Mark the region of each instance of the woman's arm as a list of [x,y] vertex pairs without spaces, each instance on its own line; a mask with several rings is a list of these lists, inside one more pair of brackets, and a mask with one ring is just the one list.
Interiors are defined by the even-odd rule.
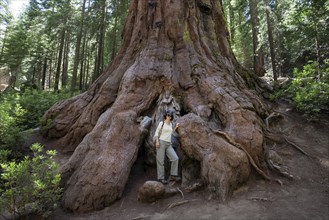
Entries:
[[179,135],[176,130],[177,130],[177,129],[180,125],[181,124],[177,123],[174,128],[172,132],[172,135],[176,137],[179,137]]
[[158,135],[159,137],[159,133],[160,131],[163,127],[164,122],[161,123],[161,121],[158,125],[154,135],[153,140],[155,140],[156,143],[155,143],[157,150],[160,146],[159,139]]
[[163,122],[160,122],[158,125],[154,135],[154,138],[158,138],[160,129],[162,128],[163,124]]

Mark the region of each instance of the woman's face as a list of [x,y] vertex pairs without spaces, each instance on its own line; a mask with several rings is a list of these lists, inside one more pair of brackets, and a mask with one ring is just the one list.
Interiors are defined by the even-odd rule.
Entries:
[[167,119],[171,120],[172,118],[170,114],[168,114],[166,115],[166,119]]

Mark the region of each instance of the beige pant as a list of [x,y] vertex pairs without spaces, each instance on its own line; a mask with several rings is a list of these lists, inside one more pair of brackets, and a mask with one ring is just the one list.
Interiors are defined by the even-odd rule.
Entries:
[[178,161],[179,163],[178,157],[170,142],[162,141],[160,139],[160,148],[157,148],[156,153],[157,153],[156,157],[157,161],[157,176],[159,180],[161,179],[165,179],[164,164],[165,159],[165,155],[167,155],[167,156],[171,162],[171,169],[170,174],[176,176],[178,175]]

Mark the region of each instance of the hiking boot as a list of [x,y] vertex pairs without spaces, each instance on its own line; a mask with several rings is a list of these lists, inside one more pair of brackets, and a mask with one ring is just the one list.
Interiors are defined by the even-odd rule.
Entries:
[[177,176],[173,176],[173,175],[169,177],[169,181],[181,182],[179,181],[181,181],[181,177]]
[[169,182],[163,179],[158,179],[158,182],[161,182],[163,184],[167,184]]

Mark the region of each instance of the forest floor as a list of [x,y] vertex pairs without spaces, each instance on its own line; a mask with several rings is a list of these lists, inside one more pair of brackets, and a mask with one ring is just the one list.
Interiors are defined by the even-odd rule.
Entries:
[[[319,122],[309,122],[298,113],[291,109],[287,103],[282,103],[273,109],[284,114],[284,118],[280,125],[282,130],[287,132],[289,138],[305,152],[308,157],[291,145],[286,143],[276,145],[273,149],[282,159],[281,165],[294,177],[292,179],[272,174],[278,181],[267,181],[257,177],[253,178],[244,186],[238,189],[228,201],[222,202],[211,198],[205,189],[188,194],[180,185],[172,186],[181,188],[182,193],[168,198],[159,200],[153,203],[140,203],[137,198],[138,190],[146,180],[156,180],[156,167],[145,167],[141,160],[137,160],[133,167],[125,190],[121,199],[117,201],[110,206],[102,210],[84,214],[75,214],[67,212],[60,208],[56,209],[52,217],[56,220],[69,219],[119,219],[133,220],[142,219],[240,219],[287,219],[291,220],[312,219],[329,219],[329,119],[324,119]],[[49,149],[53,144],[39,136],[35,136],[29,141],[40,142]],[[57,158],[61,165],[68,160],[69,156],[59,154]]]

